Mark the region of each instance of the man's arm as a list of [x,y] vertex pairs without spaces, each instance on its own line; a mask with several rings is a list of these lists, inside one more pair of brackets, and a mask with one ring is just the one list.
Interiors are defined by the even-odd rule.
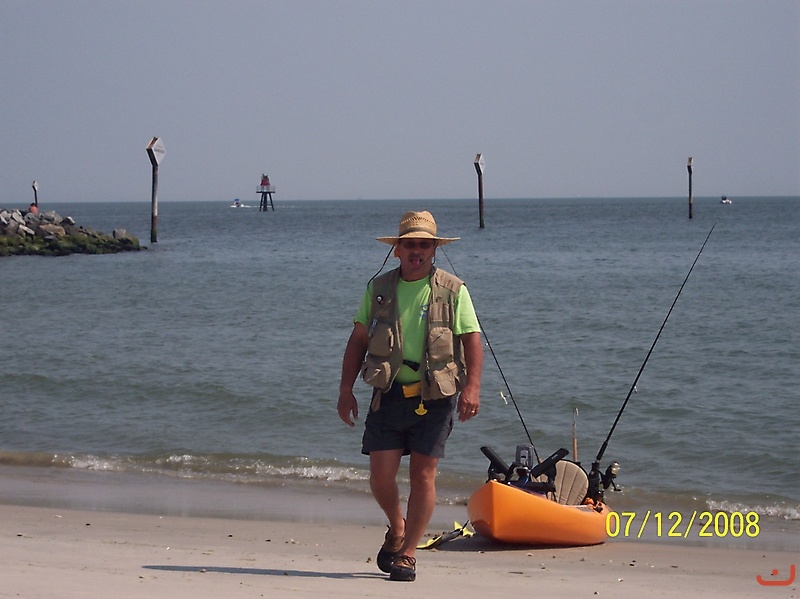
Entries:
[[460,339],[463,345],[467,374],[467,381],[460,394],[457,407],[459,421],[465,421],[477,415],[480,405],[480,392],[483,358],[483,346],[480,332],[461,334]]
[[345,349],[343,360],[337,411],[341,420],[350,426],[354,426],[353,420],[358,418],[358,404],[353,392],[353,387],[361,369],[368,345],[369,340],[367,327],[360,322],[356,322]]

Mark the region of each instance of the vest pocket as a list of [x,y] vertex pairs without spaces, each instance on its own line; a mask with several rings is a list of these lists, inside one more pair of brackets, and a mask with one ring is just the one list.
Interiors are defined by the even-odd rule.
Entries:
[[453,356],[453,335],[452,330],[448,327],[439,326],[431,329],[429,334],[428,349],[428,354],[430,361],[434,363],[447,362],[451,361]]
[[431,399],[438,399],[451,396],[456,394],[458,390],[457,385],[457,376],[458,366],[453,362],[451,362],[443,368],[436,370],[429,371],[430,380]]
[[368,346],[368,353],[373,356],[380,358],[388,358],[391,354],[395,344],[393,331],[390,324],[383,322],[377,322],[370,336]]
[[367,360],[362,369],[362,379],[368,384],[379,389],[387,389],[389,386],[391,367],[388,361]]

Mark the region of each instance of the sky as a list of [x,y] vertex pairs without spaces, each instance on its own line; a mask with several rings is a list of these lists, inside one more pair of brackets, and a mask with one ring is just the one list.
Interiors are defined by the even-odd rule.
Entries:
[[274,200],[477,198],[476,153],[485,157],[483,184],[485,198],[676,197],[688,196],[687,158],[693,156],[693,196],[800,195],[800,3],[795,0],[643,0],[639,1],[373,0],[204,1],[200,0],[3,0],[0,4],[0,207],[26,205],[33,199],[32,180],[38,181],[40,201],[151,201],[151,166],[145,149],[153,135],[161,138],[166,152],[159,168],[158,201],[259,201],[255,190],[265,172],[277,190]]

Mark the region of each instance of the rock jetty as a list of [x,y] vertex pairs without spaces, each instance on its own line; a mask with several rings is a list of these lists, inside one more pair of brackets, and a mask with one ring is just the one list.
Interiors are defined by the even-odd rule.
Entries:
[[8,210],[0,208],[0,257],[16,255],[32,255],[61,256],[75,253],[90,254],[102,254],[141,250],[147,248],[140,245],[138,239],[123,229],[115,229],[111,235],[95,231],[89,228],[77,225],[72,217],[62,217],[53,210],[39,213],[17,210]]

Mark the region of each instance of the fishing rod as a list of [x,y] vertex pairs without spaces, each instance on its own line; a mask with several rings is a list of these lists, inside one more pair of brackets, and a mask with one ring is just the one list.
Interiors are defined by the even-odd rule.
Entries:
[[[486,344],[493,358],[512,403],[516,411],[532,449],[533,449],[537,462],[542,463],[539,455],[517,403],[514,398],[513,394],[486,332],[476,313],[476,317],[480,329],[486,341]],[[455,276],[459,277],[452,262],[443,247],[439,246]]]
[[619,466],[615,461],[609,468],[604,475],[600,475],[599,464],[606,450],[611,437],[632,395],[636,389],[636,385],[672,312],[680,296],[716,225],[716,222],[711,228],[703,243],[673,301],[649,350],[611,427],[594,461],[589,475],[590,481],[590,496],[594,494],[603,497],[599,487],[601,480],[605,489],[612,484]]

